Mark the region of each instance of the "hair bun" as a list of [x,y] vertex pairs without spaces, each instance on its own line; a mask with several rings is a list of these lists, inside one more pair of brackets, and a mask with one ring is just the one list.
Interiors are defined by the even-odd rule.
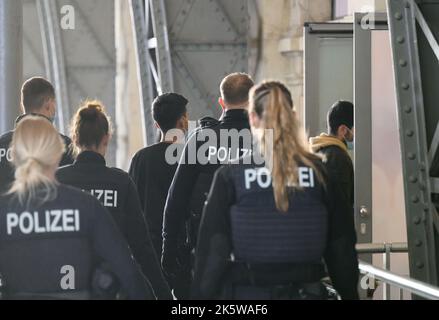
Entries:
[[82,120],[89,121],[96,121],[99,115],[102,111],[102,107],[100,105],[93,103],[89,103],[86,107],[81,110],[79,114],[82,119]]

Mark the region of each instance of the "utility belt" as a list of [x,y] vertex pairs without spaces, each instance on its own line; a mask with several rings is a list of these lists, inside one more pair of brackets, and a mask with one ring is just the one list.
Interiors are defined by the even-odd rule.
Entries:
[[325,276],[324,266],[321,264],[300,265],[296,264],[277,264],[273,263],[263,264],[251,264],[240,262],[233,262],[231,266],[230,273],[222,292],[223,298],[234,299],[243,299],[296,300],[337,300],[337,295],[331,292],[328,288],[322,281]]
[[232,262],[229,281],[235,285],[252,286],[275,286],[296,283],[312,283],[319,282],[325,275],[324,265],[320,264],[304,264],[306,265],[282,263],[280,264],[275,263],[257,264],[252,264],[241,262]]

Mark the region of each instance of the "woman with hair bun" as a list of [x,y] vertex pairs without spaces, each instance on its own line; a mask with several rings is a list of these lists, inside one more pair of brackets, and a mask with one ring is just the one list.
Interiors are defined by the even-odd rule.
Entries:
[[335,288],[343,299],[357,299],[358,264],[355,246],[356,238],[351,207],[336,185],[326,177],[321,159],[310,152],[305,134],[293,109],[293,102],[290,92],[282,83],[272,81],[263,83],[253,88],[250,93],[250,122],[256,141],[261,148],[259,152],[266,163],[260,165],[250,159],[225,166],[217,171],[203,214],[196,254],[196,264],[192,296],[198,299],[209,299],[220,298],[244,300],[291,300],[328,299],[326,289],[321,282],[326,268]]
[[132,250],[135,258],[139,263],[144,274],[150,282],[157,298],[165,300],[174,298],[162,273],[159,262],[152,245],[149,232],[134,183],[127,173],[121,170],[107,167],[105,157],[112,133],[111,123],[103,105],[100,101],[84,101],[75,115],[71,127],[71,134],[77,154],[77,158],[73,165],[67,166],[58,170],[57,175],[59,181],[85,191],[93,195],[108,209]]
[[19,123],[14,133],[12,144],[12,156],[15,169],[15,181],[6,196],[0,198],[0,273],[2,277],[2,295],[7,299],[92,299],[92,282],[96,269],[96,261],[102,261],[106,263],[125,291],[129,299],[153,299],[153,295],[136,264],[126,242],[107,211],[95,198],[76,189],[59,184],[55,177],[55,173],[65,149],[63,141],[51,123],[42,117],[28,116]]

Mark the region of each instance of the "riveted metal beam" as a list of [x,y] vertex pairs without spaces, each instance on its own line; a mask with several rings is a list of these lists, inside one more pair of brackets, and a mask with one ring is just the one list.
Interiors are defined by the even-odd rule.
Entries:
[[[433,219],[435,210],[431,197],[433,191],[430,178],[430,167],[428,139],[426,128],[426,111],[436,106],[425,104],[425,90],[430,88],[424,86],[421,73],[420,52],[425,49],[420,42],[419,32],[416,20],[416,3],[412,0],[388,0],[388,11],[394,66],[398,111],[403,168],[407,230],[409,249],[409,260],[411,277],[434,285],[438,285],[437,252]],[[439,1],[429,1],[438,5]]]
[[193,43],[181,42],[177,42],[172,44],[173,50],[178,51],[204,51],[211,52],[220,51],[243,50],[247,48],[247,42],[227,43],[214,43],[216,42],[208,43]]
[[184,0],[179,12],[178,12],[177,16],[170,29],[170,34],[171,38],[177,38],[180,33],[187,19],[192,8],[192,7],[196,1],[197,0]]
[[175,66],[178,71],[181,75],[185,82],[188,87],[192,89],[194,95],[198,100],[206,109],[210,109],[209,93],[202,84],[190,70],[190,69],[179,53],[173,51],[172,58]]
[[164,0],[149,0],[151,8],[154,33],[157,41],[157,47],[156,51],[158,71],[160,80],[161,88],[163,92],[170,92],[174,91],[174,85],[172,69],[171,52],[169,41],[168,29],[166,11]]
[[130,0],[131,4],[131,16],[133,29],[135,37],[135,44],[137,55],[137,61],[138,75],[140,86],[140,92],[142,104],[141,110],[144,135],[144,144],[147,145],[153,144],[157,137],[157,133],[154,127],[151,108],[153,100],[153,86],[150,71],[150,65],[151,61],[148,46],[148,28],[145,17],[145,9],[149,11],[148,7],[145,8],[145,2],[142,0]]

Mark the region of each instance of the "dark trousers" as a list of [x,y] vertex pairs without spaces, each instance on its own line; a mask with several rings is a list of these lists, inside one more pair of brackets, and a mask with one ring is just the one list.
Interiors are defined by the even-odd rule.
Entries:
[[271,286],[254,286],[232,285],[226,290],[225,295],[230,297],[233,300],[329,300],[330,298],[324,285],[319,282],[314,283],[302,284],[294,284]]

